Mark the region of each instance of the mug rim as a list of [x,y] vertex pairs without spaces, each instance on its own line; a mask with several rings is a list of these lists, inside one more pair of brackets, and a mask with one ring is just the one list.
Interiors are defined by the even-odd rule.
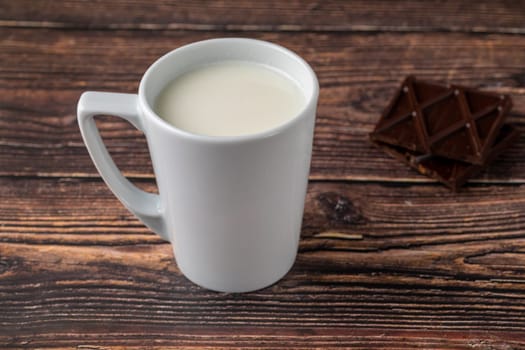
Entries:
[[[267,41],[256,39],[237,37],[229,38],[216,38],[199,41],[184,45],[169,52],[160,57],[153,63],[148,68],[141,79],[138,90],[139,102],[146,115],[152,116],[154,121],[164,128],[182,137],[198,141],[217,143],[228,143],[248,141],[267,138],[280,133],[294,125],[307,116],[309,110],[316,107],[319,91],[319,83],[316,74],[310,65],[300,56],[294,52],[280,45]],[[145,89],[146,83],[159,65],[181,51],[186,49],[209,44],[209,43],[218,41],[227,42],[245,42],[254,43],[280,52],[290,57],[304,68],[312,82],[312,91],[310,95],[306,96],[307,100],[300,112],[282,124],[263,131],[248,134],[225,136],[217,136],[197,134],[181,129],[167,122],[158,115],[153,109],[148,102],[145,95]]]

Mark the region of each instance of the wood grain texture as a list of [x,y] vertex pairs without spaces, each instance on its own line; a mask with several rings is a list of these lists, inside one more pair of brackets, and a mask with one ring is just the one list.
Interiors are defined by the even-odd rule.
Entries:
[[[446,34],[441,33],[411,34],[360,34],[352,35],[304,33],[253,33],[252,37],[273,41],[291,48],[303,56],[312,64],[320,79],[321,90],[312,164],[311,179],[366,181],[431,182],[392,160],[369,144],[367,137],[404,75],[414,74],[423,79],[432,79],[476,86],[511,95],[515,106],[509,120],[525,132],[525,76],[521,65],[525,60],[525,36]],[[0,32],[3,48],[0,52],[0,60],[4,63],[0,68],[0,166],[0,176],[66,176],[89,177],[98,176],[82,143],[76,122],[76,103],[82,91],[97,90],[135,92],[142,74],[155,59],[172,48],[194,41],[229,34],[222,32],[131,32],[81,31],[9,29]],[[153,178],[150,161],[145,142],[139,132],[115,117],[101,123],[102,133],[117,162],[126,175],[137,178]],[[521,137],[517,146],[506,152],[496,164],[474,181],[486,183],[525,182],[525,137]]]
[[[525,234],[525,186],[497,186],[475,185],[458,194],[451,193],[440,185],[415,184],[397,185],[336,182],[314,182],[310,184],[304,216],[302,250],[329,249],[349,249],[366,252],[451,243],[459,240],[466,243],[497,239],[519,238]],[[130,214],[110,192],[103,182],[97,179],[84,179],[66,178],[60,179],[0,178],[0,214],[0,242],[10,243],[88,245],[162,244],[162,240],[153,234]],[[145,190],[155,191],[154,183],[147,179],[138,181],[137,185]],[[334,233],[357,235],[350,240],[332,239]]]
[[198,30],[287,31],[452,31],[474,32],[525,33],[525,2],[521,0],[517,1],[417,1],[326,1],[281,1],[277,0],[258,2],[244,0],[238,1],[151,1],[119,0],[110,2],[99,0],[84,2],[73,0],[61,1],[1,0],[0,5],[0,25],[7,26],[30,27],[86,28],[159,30],[168,29]]
[[[61,348],[84,345],[138,348],[151,345],[157,348],[194,346],[271,348],[287,343],[289,347],[306,348],[322,347],[402,349],[408,347],[455,349],[481,348],[518,349],[525,346],[525,275],[525,186],[475,186],[456,196],[437,186],[418,184],[403,187],[383,185],[315,182],[309,188],[298,260],[290,273],[280,282],[262,291],[240,295],[210,292],[197,287],[182,277],[174,261],[170,245],[152,234],[127,212],[100,181],[88,179],[20,179],[0,179],[0,262],[0,341],[5,348],[30,347]],[[335,233],[353,234],[352,239],[328,238]],[[155,189],[150,180],[139,183],[146,191]]]
[[[221,349],[242,348],[448,349],[507,350],[525,349],[525,136],[493,166],[457,195],[402,166],[369,145],[367,135],[405,74],[468,85],[512,95],[515,107],[509,118],[525,134],[525,1],[297,1],[148,1],[136,0],[94,1],[0,0],[0,349],[170,349],[193,348]],[[187,281],[177,268],[170,244],[150,232],[120,204],[100,179],[82,143],[76,121],[76,103],[83,90],[136,92],[141,75],[156,58],[176,47],[199,40],[227,36],[246,36],[268,40],[287,46],[307,59],[318,73],[321,89],[313,158],[298,258],[291,272],[277,284],[257,292],[240,295],[208,292]],[[103,116],[98,123],[117,164],[141,189],[156,191],[145,140],[139,132],[116,118]]]

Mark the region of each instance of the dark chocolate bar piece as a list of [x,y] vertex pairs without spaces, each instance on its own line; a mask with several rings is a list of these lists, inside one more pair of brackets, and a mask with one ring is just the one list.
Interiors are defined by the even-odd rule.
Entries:
[[499,155],[513,144],[517,139],[519,135],[518,131],[510,125],[503,125],[493,145],[490,150],[485,164],[481,165],[473,164],[418,152],[405,149],[398,146],[394,146],[378,141],[372,141],[376,146],[391,156],[404,162],[422,174],[437,180],[453,190],[456,191],[470,178],[483,170]]
[[374,131],[370,136],[373,141],[378,141],[419,153],[435,155],[480,165],[484,164],[490,155],[492,147],[506,116],[512,106],[512,102],[509,96],[490,93],[456,85],[443,85],[417,80],[414,76],[407,77],[383,114]]

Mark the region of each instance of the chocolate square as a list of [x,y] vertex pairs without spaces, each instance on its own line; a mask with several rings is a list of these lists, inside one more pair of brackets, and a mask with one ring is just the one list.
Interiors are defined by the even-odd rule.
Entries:
[[480,165],[484,164],[490,155],[492,147],[506,116],[512,106],[512,102],[509,96],[490,93],[456,85],[444,85],[418,80],[410,75],[405,80],[388,106],[370,136],[372,140],[403,148],[421,154],[430,154]]

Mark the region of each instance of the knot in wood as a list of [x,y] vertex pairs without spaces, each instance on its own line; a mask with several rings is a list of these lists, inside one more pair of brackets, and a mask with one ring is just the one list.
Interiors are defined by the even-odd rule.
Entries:
[[329,220],[333,224],[345,224],[343,225],[364,223],[366,220],[362,215],[358,207],[355,206],[349,198],[333,192],[327,192],[319,195],[317,199],[320,204],[321,208]]

